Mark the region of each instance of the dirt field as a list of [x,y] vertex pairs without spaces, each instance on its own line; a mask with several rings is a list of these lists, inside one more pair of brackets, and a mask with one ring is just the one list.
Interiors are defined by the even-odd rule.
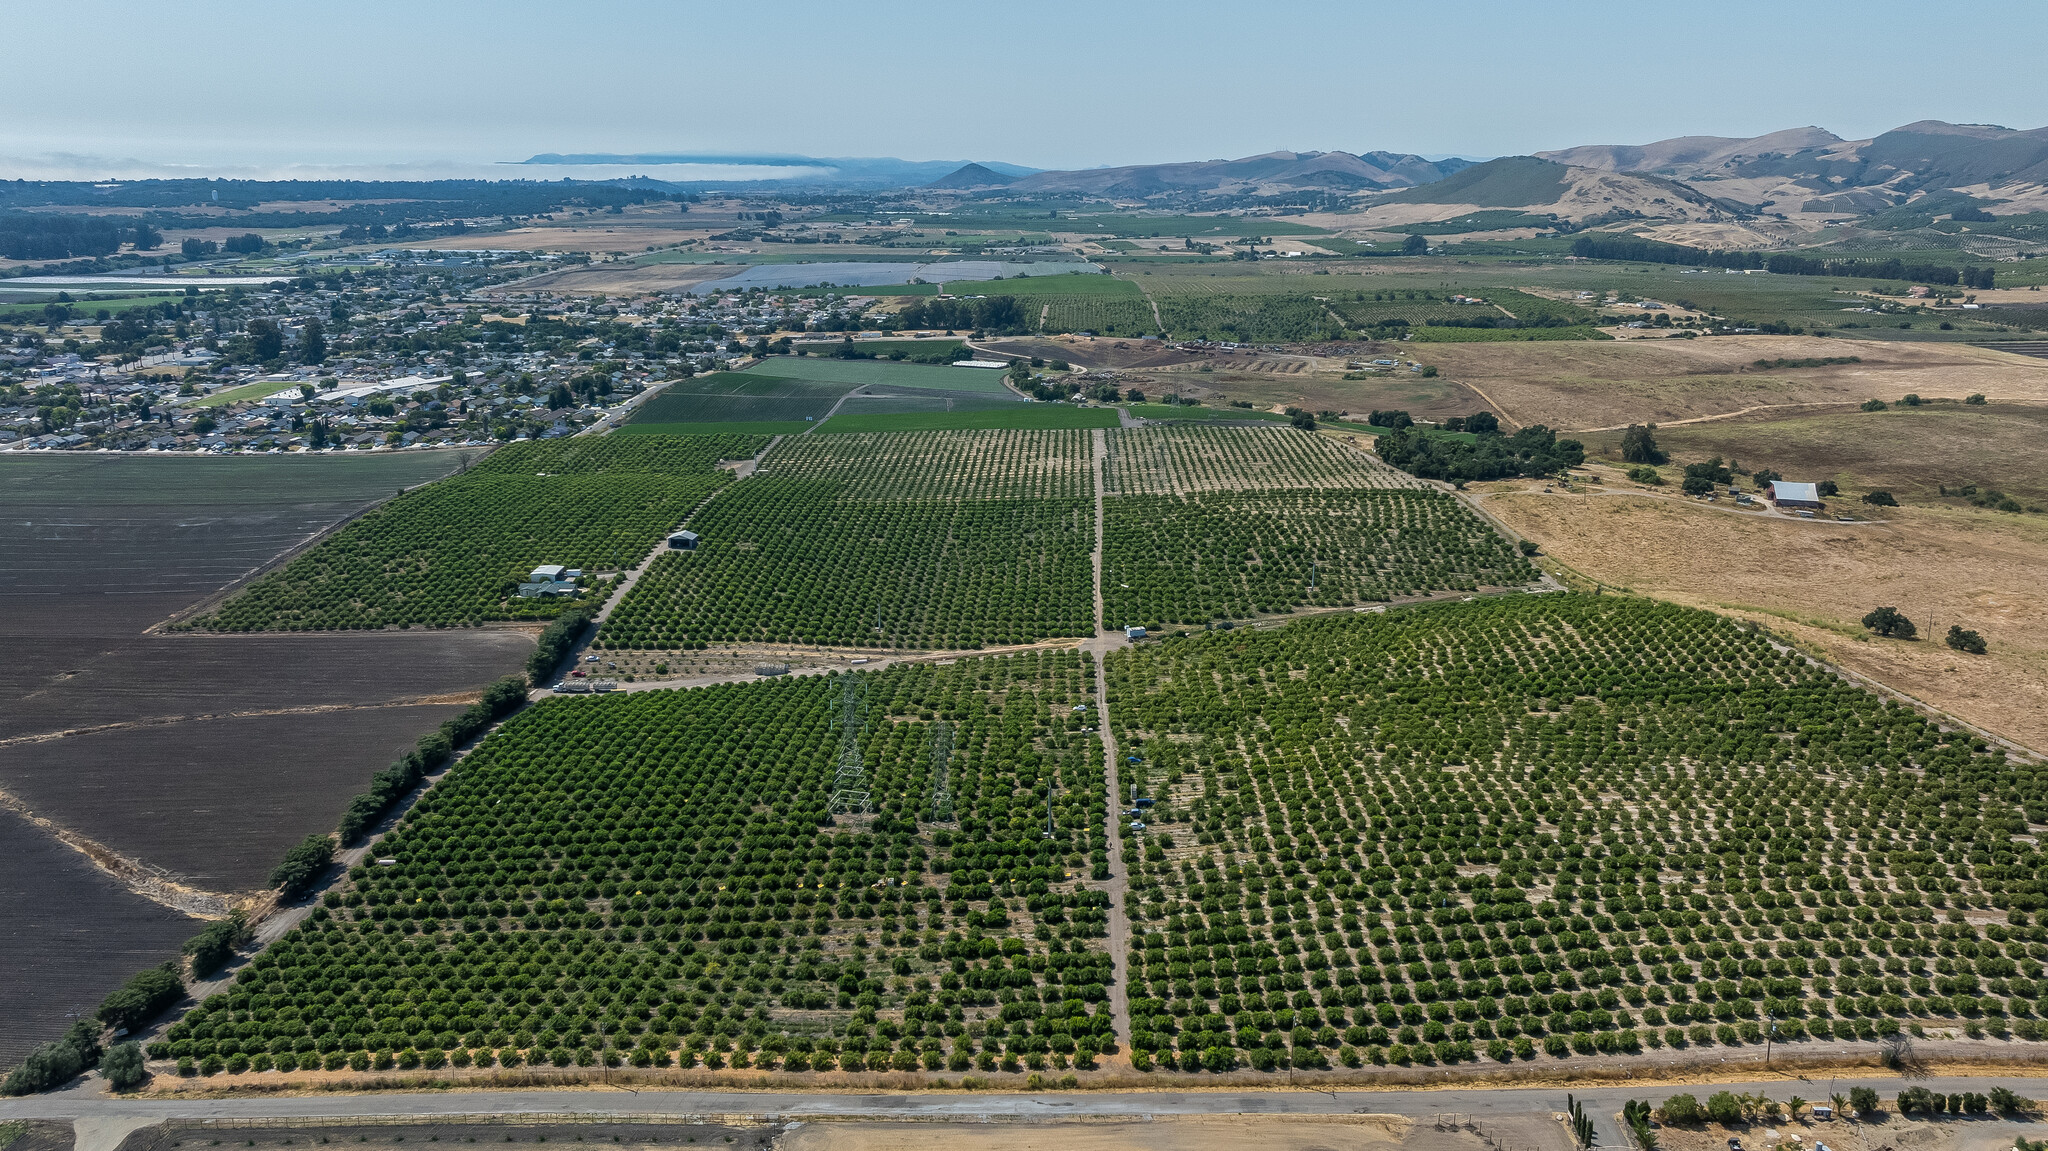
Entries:
[[85,857],[47,836],[16,813],[0,807],[0,1066],[12,1066],[36,1044],[61,1034],[69,1024],[65,1014],[77,1008],[92,1009],[107,990],[142,969],[171,956],[202,924],[194,919],[135,894],[93,866]]
[[[1834,662],[2038,751],[2048,751],[2048,616],[2039,610],[2039,590],[2048,575],[2048,518],[1975,509],[1885,508],[1886,523],[1857,525],[1766,518],[1673,497],[1648,497],[1622,480],[1600,494],[1544,494],[1540,482],[1482,485],[1481,506],[1576,571],[1616,587],[1754,618],[1812,647]],[[1922,629],[1915,643],[1864,638],[1860,617],[1880,604],[1897,606]],[[1953,623],[1981,632],[1991,652],[1975,657],[1947,649],[1938,638]]]
[[[1431,345],[1417,352],[1449,378],[1471,386],[1490,400],[1498,413],[1520,424],[1545,424],[1561,430],[1593,430],[1649,421],[1665,424],[1763,407],[1800,404],[1858,404],[1871,397],[1892,401],[1908,393],[1961,398],[1980,391],[1997,402],[2048,404],[2048,364],[1960,344],[1910,344],[1778,336],[1731,336],[1686,340]],[[1757,369],[1754,360],[1859,356],[1862,363],[1809,368]]]
[[[285,848],[310,832],[331,829],[350,796],[373,774],[496,677],[517,670],[532,645],[530,631],[512,630],[206,637],[145,634],[145,629],[221,588],[358,509],[455,468],[456,454],[421,452],[367,457],[261,457],[249,459],[45,455],[0,461],[0,553],[36,558],[0,571],[0,637],[10,657],[0,667],[0,807],[10,807],[0,828],[0,876],[34,886],[0,894],[0,967],[22,983],[0,990],[0,1042],[32,1044],[61,1034],[66,1010],[88,1009],[134,971],[171,957],[200,924],[147,898],[151,869],[167,869],[204,894],[258,888]],[[117,879],[88,859],[83,847],[136,861],[134,879]]]

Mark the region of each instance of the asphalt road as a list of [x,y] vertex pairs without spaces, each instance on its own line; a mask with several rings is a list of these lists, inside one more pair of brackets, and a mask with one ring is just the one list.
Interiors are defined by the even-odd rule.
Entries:
[[[479,1091],[213,1099],[114,1098],[96,1078],[54,1093],[0,1101],[0,1119],[70,1120],[80,1132],[107,1135],[171,1119],[234,1119],[503,1116],[673,1117],[743,1115],[763,1120],[834,1118],[951,1120],[1222,1115],[1319,1115],[1377,1113],[1424,1119],[1449,1115],[1485,1128],[1488,1117],[1547,1115],[1564,1110],[1566,1088],[1363,1091],[1274,1090],[1256,1091],[977,1093],[960,1091],[852,1094],[638,1090]],[[1716,1090],[1761,1093],[1781,1101],[1797,1093],[1815,1102],[1857,1086],[1870,1086],[1888,1098],[1908,1083],[1896,1077],[1779,1079],[1691,1087],[1680,1083],[1574,1089],[1594,1119],[1598,1146],[1617,1150],[1629,1146],[1616,1118],[1625,1100],[1636,1098],[1656,1102],[1684,1090],[1702,1097]],[[2023,1095],[2028,1079],[2019,1077],[1917,1078],[1912,1083],[1944,1094],[2018,1084]],[[1848,1147],[1856,1124],[1837,1122]],[[78,1151],[93,1151],[82,1138]]]

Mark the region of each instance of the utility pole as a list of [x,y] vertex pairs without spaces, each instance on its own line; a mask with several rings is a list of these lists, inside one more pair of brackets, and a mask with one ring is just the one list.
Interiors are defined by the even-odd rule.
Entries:
[[865,683],[859,675],[847,672],[842,681],[840,726],[840,749],[837,766],[835,791],[827,808],[831,814],[865,813],[872,810],[872,801],[869,793],[860,744],[865,718]]

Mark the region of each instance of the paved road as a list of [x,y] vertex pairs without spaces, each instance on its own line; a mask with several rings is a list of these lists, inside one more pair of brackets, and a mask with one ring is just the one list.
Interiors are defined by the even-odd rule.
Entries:
[[[445,1117],[483,1115],[578,1115],[626,1117],[745,1114],[771,1120],[820,1116],[895,1119],[1045,1118],[1186,1115],[1319,1115],[1377,1113],[1426,1118],[1444,1114],[1468,1117],[1483,1128],[1488,1118],[1562,1112],[1567,1088],[1400,1090],[1255,1090],[1010,1093],[936,1092],[855,1094],[640,1090],[482,1091],[209,1099],[115,1098],[103,1094],[97,1081],[65,1091],[0,1101],[0,1120],[37,1119],[94,1122],[123,1119],[140,1126],[168,1119],[257,1119],[319,1117]],[[1802,1080],[1789,1077],[1692,1087],[1674,1083],[1572,1090],[1594,1118],[1600,1147],[1626,1148],[1617,1116],[1625,1100],[1657,1101],[1683,1090],[1701,1096],[1716,1090],[1761,1094],[1782,1101],[1796,1094],[1815,1102],[1857,1086],[1870,1086],[1889,1099],[1907,1082],[1895,1077]],[[2026,1085],[2020,1077],[1922,1078],[1911,1082],[1938,1092],[1987,1091],[1995,1085]],[[1857,1125],[1838,1123],[1845,1135]]]

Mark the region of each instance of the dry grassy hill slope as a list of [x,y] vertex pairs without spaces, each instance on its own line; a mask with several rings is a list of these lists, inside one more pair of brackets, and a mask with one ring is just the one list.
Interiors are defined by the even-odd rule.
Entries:
[[1240,159],[1130,166],[1076,171],[1038,172],[1007,185],[1010,191],[1033,194],[1073,193],[1141,198],[1172,192],[1238,194],[1304,188],[1323,188],[1347,191],[1408,187],[1430,183],[1469,166],[1469,161],[1453,159],[1430,161],[1414,155],[1374,152],[1358,155],[1339,151],[1321,152],[1279,151]]
[[1690,136],[1663,140],[1644,145],[1586,145],[1534,154],[1539,158],[1573,166],[1628,173],[1654,173],[1684,178],[1712,174],[1730,165],[1768,155],[1820,149],[1843,142],[1838,137],[1822,128],[1807,126],[1749,138]]
[[1636,175],[1560,164],[1534,157],[1504,157],[1467,168],[1430,184],[1371,199],[1356,224],[1367,228],[1453,218],[1488,209],[1515,209],[1577,222],[1614,213],[1634,213],[1648,222],[1722,222],[1742,215],[1738,206],[1718,201],[1681,182],[1657,176]]

